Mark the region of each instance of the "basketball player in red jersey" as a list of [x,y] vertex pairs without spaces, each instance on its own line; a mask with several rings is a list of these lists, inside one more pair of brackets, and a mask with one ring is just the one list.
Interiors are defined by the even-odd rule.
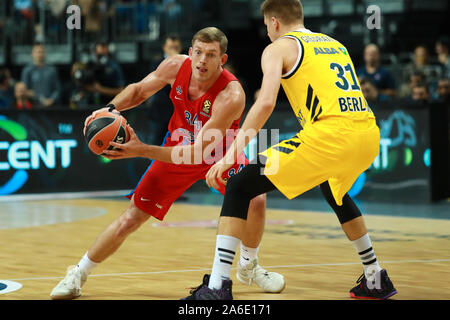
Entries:
[[[168,84],[172,87],[170,94],[174,107],[174,112],[169,125],[169,133],[163,147],[147,145],[141,142],[130,126],[131,137],[129,143],[118,145],[111,144],[119,149],[104,152],[109,159],[143,157],[154,159],[134,190],[129,196],[130,202],[129,208],[102,232],[76,266],[69,270],[65,278],[58,283],[51,293],[52,299],[73,299],[81,295],[81,288],[93,268],[115,252],[129,235],[138,228],[152,216],[162,220],[172,204],[182,193],[198,180],[203,179],[213,163],[206,161],[218,153],[211,152],[203,157],[203,150],[216,150],[221,141],[224,155],[227,139],[234,139],[226,129],[238,129],[245,104],[245,94],[241,85],[233,75],[222,67],[227,61],[226,49],[228,41],[225,35],[219,29],[211,27],[200,30],[193,38],[189,56],[177,55],[166,59],[151,73],[141,81],[128,86],[110,102],[107,107],[94,112],[86,121],[97,113],[108,109],[118,112],[130,109],[139,105]],[[249,209],[245,235],[241,244],[241,257],[236,277],[242,282],[248,284],[254,282],[266,292],[281,292],[285,286],[284,276],[274,272],[268,272],[258,265],[257,253],[263,232],[265,219],[265,194],[252,199]],[[241,170],[249,162],[242,153],[235,165],[225,172],[223,178],[227,179]],[[223,138],[214,140],[202,138],[209,132],[220,132]],[[221,259],[226,262],[228,257],[225,251]],[[222,185],[219,190],[223,195],[226,187]],[[200,153],[201,157],[200,162],[196,156]]]

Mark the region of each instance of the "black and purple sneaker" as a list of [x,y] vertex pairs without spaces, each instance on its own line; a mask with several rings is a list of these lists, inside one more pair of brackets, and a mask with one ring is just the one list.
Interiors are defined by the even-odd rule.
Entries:
[[222,288],[218,290],[214,289],[211,289],[208,287],[210,276],[211,275],[205,274],[203,278],[203,281],[201,285],[197,287],[190,290],[190,296],[180,299],[183,300],[233,300],[232,291],[232,280],[222,280]]
[[368,281],[363,273],[357,280],[358,285],[350,290],[350,297],[358,299],[373,299],[384,300],[396,294],[397,292],[392,283],[385,269],[383,269],[374,276],[375,279],[372,281]]

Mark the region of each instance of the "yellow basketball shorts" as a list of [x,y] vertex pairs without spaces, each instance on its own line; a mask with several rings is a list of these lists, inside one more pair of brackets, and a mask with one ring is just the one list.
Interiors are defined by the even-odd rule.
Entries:
[[308,125],[295,136],[269,148],[261,154],[267,157],[264,174],[289,200],[307,191],[328,180],[334,199],[338,205],[342,205],[342,199],[362,172],[370,166],[379,152],[379,146],[380,134],[379,129],[374,119],[361,121],[335,117],[318,121]]

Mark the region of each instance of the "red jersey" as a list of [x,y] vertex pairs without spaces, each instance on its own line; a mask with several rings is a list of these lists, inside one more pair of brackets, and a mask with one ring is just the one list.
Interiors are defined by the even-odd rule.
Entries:
[[[166,140],[165,146],[186,145],[194,144],[197,135],[201,128],[210,118],[213,111],[213,104],[218,94],[232,81],[239,81],[236,77],[224,68],[219,77],[207,92],[200,97],[193,101],[189,99],[189,85],[192,73],[191,63],[191,59],[187,57],[177,74],[176,79],[172,86],[170,97],[173,103],[174,111],[170,121],[168,127],[170,133]],[[228,132],[227,136],[223,139],[223,152],[222,157],[226,152],[226,147],[229,146],[236,136],[242,116],[242,113],[239,118],[233,122],[229,129],[234,129]]]
[[[175,200],[196,181],[203,180],[212,164],[208,164],[203,160],[201,164],[196,165],[167,163],[154,160],[139,182],[135,190],[127,196],[130,200],[134,194],[134,203],[138,208],[162,221]],[[203,96],[193,101],[189,100],[189,84],[192,72],[191,61],[188,57],[178,72],[177,76],[170,93],[170,97],[174,106],[174,112],[169,124],[170,135],[166,138],[164,146],[187,145],[194,143],[196,136],[206,122],[210,119],[214,102],[217,96],[227,85],[231,81],[237,80],[229,71],[223,70],[219,78]],[[242,152],[236,163],[222,174],[222,178],[227,179],[241,171],[249,161]],[[235,138],[242,115],[239,119],[234,121],[231,126],[233,134],[229,134],[224,140],[222,157],[225,153],[226,149]],[[220,182],[218,192],[225,194],[225,186]],[[229,139],[229,143],[227,144],[225,139]],[[214,157],[214,152],[210,155]]]

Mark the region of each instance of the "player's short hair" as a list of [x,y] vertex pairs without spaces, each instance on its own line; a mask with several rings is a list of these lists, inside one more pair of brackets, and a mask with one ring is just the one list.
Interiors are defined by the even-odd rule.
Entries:
[[301,2],[298,0],[265,0],[261,6],[261,12],[263,16],[271,16],[275,17],[283,23],[286,24],[291,24],[301,22],[303,22],[303,8]]
[[194,44],[196,40],[197,42],[197,40],[201,42],[208,43],[218,42],[220,47],[221,53],[222,54],[224,54],[227,50],[228,44],[228,40],[225,34],[219,29],[215,27],[209,27],[202,29],[195,34],[192,40],[192,47]]

